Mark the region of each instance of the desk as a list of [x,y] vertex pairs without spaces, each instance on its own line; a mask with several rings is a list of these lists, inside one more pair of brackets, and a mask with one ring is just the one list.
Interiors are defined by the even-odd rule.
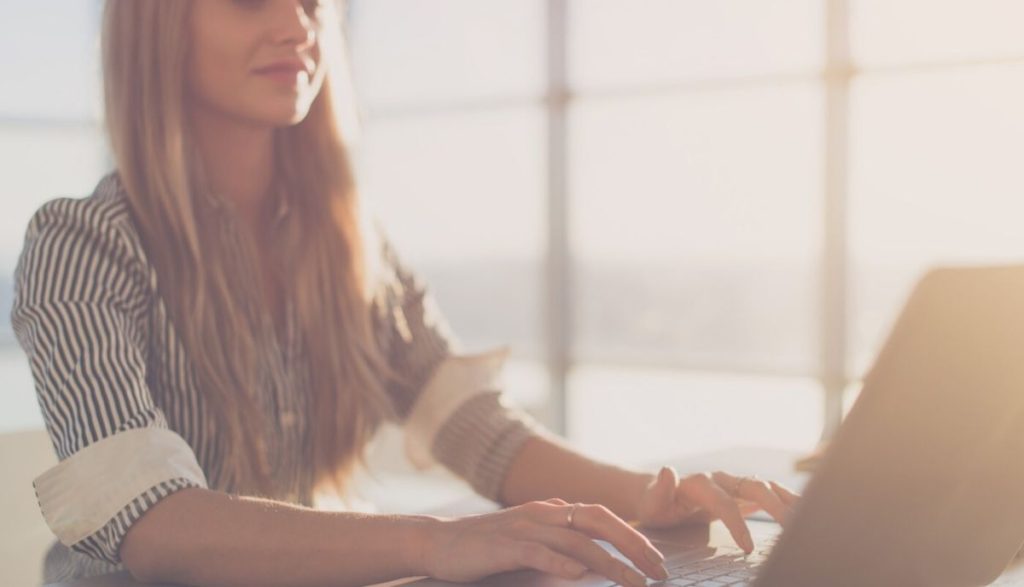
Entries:
[[[799,455],[789,451],[755,448],[738,448],[688,457],[677,460],[674,465],[680,473],[719,469],[742,475],[758,475],[763,478],[776,480],[798,490],[805,484],[807,476],[792,470],[792,463]],[[121,572],[68,583],[52,584],[43,587],[175,587],[171,585],[141,584],[135,581],[125,572]],[[431,513],[445,515],[463,515],[493,510],[495,506],[479,498],[468,498]],[[1024,586],[1024,561],[1010,568],[993,586]],[[374,586],[375,587],[393,587],[410,582],[410,578]],[[707,532],[702,528],[677,530],[683,532]]]

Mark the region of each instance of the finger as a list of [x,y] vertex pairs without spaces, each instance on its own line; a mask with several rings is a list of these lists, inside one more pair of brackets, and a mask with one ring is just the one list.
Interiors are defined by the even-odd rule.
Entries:
[[[630,585],[646,586],[646,580],[640,573],[602,548],[586,535],[578,531],[539,524],[531,530],[531,537],[552,549],[568,556],[582,563],[589,568],[615,582]],[[668,579],[667,571],[659,566],[656,575],[650,575],[656,579]]]
[[[732,496],[737,499],[755,503],[783,526],[790,512],[788,507],[772,489],[769,484],[758,479],[748,478],[744,480],[724,472],[715,472],[712,477],[719,486],[736,488],[739,494]],[[741,509],[741,515],[747,515],[743,508],[743,503]]]
[[[532,502],[513,508],[524,513],[528,519],[551,526],[564,528],[568,526],[569,512],[576,508],[573,521],[573,528],[599,539],[605,540],[612,544],[639,568],[653,577],[662,577],[665,572],[663,556],[646,537],[603,506],[582,504],[561,506],[556,506],[548,502]],[[675,472],[668,468],[669,481],[674,484]]]
[[772,489],[785,504],[791,507],[795,507],[796,503],[801,497],[787,488],[771,480],[770,484]]
[[754,547],[752,537],[738,506],[732,498],[706,474],[699,474],[686,477],[680,484],[680,490],[685,492],[718,519],[721,519],[739,546],[747,553],[752,552]]
[[556,575],[568,579],[580,579],[586,571],[586,567],[581,563],[569,557],[555,551],[540,543],[528,541],[518,541],[507,552],[511,554],[513,558],[512,563],[518,568],[529,568]]
[[674,490],[678,483],[678,477],[675,471],[672,467],[665,466],[661,468],[652,488],[652,494],[658,503],[671,503],[674,496]]
[[752,501],[758,504],[775,520],[781,525],[785,525],[788,519],[790,512],[789,506],[785,505],[778,495],[773,491],[769,484],[763,481],[756,480],[745,482],[741,488],[741,493],[740,498]]
[[[527,519],[537,522],[563,526],[567,524],[569,504],[559,498],[553,498],[542,501],[534,501],[525,503],[508,509],[507,511],[516,515],[522,514]],[[561,519],[561,524],[557,523],[559,518]]]
[[[646,537],[602,505],[592,504],[582,504],[577,506],[572,529],[582,532],[592,537],[608,541],[639,568],[653,578],[665,578],[664,557]],[[560,527],[566,527],[563,523],[548,524]]]
[[759,505],[753,502],[745,500],[737,500],[742,515],[746,518],[764,509]]

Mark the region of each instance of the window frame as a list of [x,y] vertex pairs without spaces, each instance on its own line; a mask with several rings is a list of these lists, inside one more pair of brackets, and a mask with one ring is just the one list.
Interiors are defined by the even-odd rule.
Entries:
[[[547,127],[543,154],[546,164],[545,207],[547,215],[543,248],[542,295],[542,359],[548,374],[549,398],[544,420],[555,431],[567,435],[567,388],[573,365],[573,334],[574,265],[570,234],[571,218],[569,170],[570,129],[567,123],[570,109],[577,99],[606,93],[613,96],[637,97],[703,91],[727,87],[752,87],[790,83],[796,78],[815,80],[824,91],[822,214],[820,218],[823,238],[819,269],[819,342],[816,377],[825,395],[823,439],[832,435],[842,420],[845,390],[857,384],[861,375],[850,372],[848,347],[850,343],[851,275],[849,226],[850,190],[850,88],[858,76],[874,72],[901,73],[1022,61],[1004,57],[978,58],[858,68],[851,52],[851,0],[824,0],[824,66],[818,71],[805,74],[780,73],[700,79],[648,87],[574,91],[570,83],[569,43],[571,20],[571,0],[546,0],[543,28],[545,87],[540,98],[510,97],[437,104],[390,107],[371,111],[374,119],[408,117],[527,105],[543,108]],[[0,114],[0,132],[7,128],[44,129],[56,126],[96,127],[101,123],[89,117],[63,118],[52,116],[27,118]],[[697,372],[717,372],[715,365],[655,365]],[[760,372],[765,376],[806,376],[806,373]],[[8,347],[12,341],[0,341],[0,349]]]

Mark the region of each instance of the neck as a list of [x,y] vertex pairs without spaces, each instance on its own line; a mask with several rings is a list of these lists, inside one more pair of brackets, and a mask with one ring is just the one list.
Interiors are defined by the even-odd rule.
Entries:
[[232,203],[244,221],[255,227],[268,198],[273,177],[273,128],[249,124],[200,108],[193,116],[194,127],[197,144],[211,188],[221,197]]

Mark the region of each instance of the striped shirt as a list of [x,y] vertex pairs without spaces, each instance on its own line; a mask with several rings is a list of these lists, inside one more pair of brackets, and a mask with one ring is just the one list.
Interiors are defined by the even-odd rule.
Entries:
[[[15,274],[14,331],[30,362],[39,402],[59,463],[34,481],[42,514],[60,542],[47,556],[45,575],[48,582],[119,570],[119,547],[128,529],[156,502],[182,488],[201,486],[233,493],[232,483],[220,457],[222,443],[193,366],[158,291],[156,271],[147,256],[129,210],[129,201],[116,172],[103,178],[92,195],[81,199],[58,198],[43,205],[31,219]],[[413,461],[424,466],[435,460],[469,482],[479,494],[496,500],[503,476],[520,445],[541,430],[528,416],[504,405],[493,381],[504,357],[500,351],[470,357],[455,353],[455,343],[423,284],[398,258],[383,238],[380,256],[385,293],[374,316],[375,335],[391,367],[404,376],[404,387],[391,386],[387,391],[406,432],[406,448]],[[263,432],[274,477],[271,498],[313,506],[313,471],[304,455],[309,454],[309,372],[293,306],[286,293],[284,334],[279,338],[269,318],[262,345],[266,378],[256,400],[270,426]],[[230,221],[222,233],[229,246],[239,235]],[[278,215],[288,214],[286,203]]]

